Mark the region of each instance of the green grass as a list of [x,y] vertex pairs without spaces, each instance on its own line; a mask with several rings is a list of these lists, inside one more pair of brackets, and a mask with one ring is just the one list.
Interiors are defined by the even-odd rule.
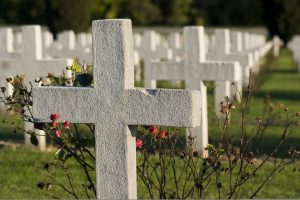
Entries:
[[15,128],[15,127],[22,126],[24,125],[23,120],[18,117],[15,115],[1,112],[0,115],[0,142],[1,140],[8,141],[17,142],[19,143],[24,141],[24,135],[19,131],[14,132]]
[[[262,189],[255,198],[267,198],[271,199],[276,198],[280,198],[284,199],[291,198],[300,198],[300,193],[299,189],[300,184],[298,180],[300,177],[299,171],[295,171],[293,166],[289,166],[279,173],[274,176],[266,183]],[[268,173],[273,169],[273,165],[270,163],[266,163],[264,167],[256,174],[256,177],[251,179],[242,186],[241,185],[240,190],[237,195],[237,198],[248,199],[257,189],[265,179]],[[220,179],[221,184],[222,182],[221,194],[221,198],[224,199],[228,198],[229,184],[229,176],[221,172]],[[138,197],[144,199],[150,198],[150,197],[145,186],[139,182],[138,187]],[[174,190],[174,183],[172,173],[168,173],[166,178],[167,182],[166,190],[170,193]],[[216,185],[213,185],[212,184],[206,197],[208,199],[217,199],[218,195]],[[181,194],[184,181],[179,184],[179,190]],[[181,169],[182,163],[176,165],[177,169]],[[193,182],[188,182],[187,186],[194,184]],[[216,183],[213,181],[214,184]]]
[[[274,111],[274,117],[276,112],[282,119],[286,119],[286,115],[292,116],[293,115],[300,110],[299,104],[300,96],[300,87],[298,83],[300,80],[300,73],[297,72],[292,57],[291,52],[285,49],[282,49],[280,56],[274,59],[269,55],[262,71],[255,78],[255,82],[259,87],[254,90],[246,118],[248,122],[255,122],[257,117],[263,117],[263,112],[265,104],[264,102],[268,94],[270,97],[270,102],[272,103]],[[262,140],[259,148],[252,149],[262,154],[269,152],[277,141],[279,140],[284,129],[284,126],[270,126],[266,131]],[[219,137],[218,127],[212,124],[217,124],[213,108],[213,102],[212,89],[210,88],[208,97],[209,125],[209,135],[211,143],[216,143]],[[234,143],[238,143],[241,130],[241,123],[239,123],[241,116],[241,105],[237,105],[237,109],[232,114],[232,122],[228,132],[234,137]],[[286,150],[292,147],[300,149],[300,132],[299,128],[295,128],[293,133],[284,145],[284,149]],[[247,124],[248,135],[254,126],[247,123]],[[283,111],[288,107],[288,112]],[[281,151],[282,155],[284,151]]]
[[[24,148],[18,148],[14,150],[7,148],[3,148],[0,152],[0,199],[7,198],[14,199],[18,198],[37,199],[35,198],[42,199],[49,198],[46,192],[37,188],[37,183],[45,180],[46,174],[43,168],[44,162],[54,162],[54,152],[43,153]],[[293,167],[289,166],[278,175],[271,179],[271,182],[267,183],[263,190],[258,194],[257,198],[300,198],[300,183],[299,181],[300,175],[299,171],[293,172]],[[257,174],[256,178],[242,187],[239,197],[242,198],[248,198],[259,185],[259,184],[266,174],[273,166],[269,163],[263,168],[261,172]],[[68,165],[71,171],[71,176],[77,184],[75,187],[82,199],[84,197],[80,183],[85,182],[81,169],[75,165],[74,161],[69,160]],[[60,198],[73,198],[57,186],[53,186],[50,190],[51,193]],[[139,179],[138,186],[138,198],[149,198],[148,194],[145,187]],[[222,180],[222,194],[225,195],[228,187],[226,176]],[[58,180],[68,187],[66,178],[60,172],[57,175]],[[213,189],[208,196],[210,198],[216,198],[216,194]],[[167,179],[169,183],[172,183],[172,174],[168,174]],[[167,188],[172,189],[172,184],[170,184]],[[180,169],[181,164],[177,164],[177,168]]]
[[[9,198],[9,199],[22,198],[28,198],[26,199],[34,198],[39,199],[46,198],[50,198],[45,191],[41,190],[37,188],[37,184],[41,181],[46,181],[46,173],[43,167],[46,162],[55,162],[55,158],[54,153],[56,152],[44,153],[38,152],[31,149],[23,148],[18,148],[14,150],[7,148],[2,148],[0,151],[0,195],[0,199]],[[83,192],[80,183],[86,183],[85,178],[81,170],[72,159],[67,161],[71,176],[77,184],[75,187],[82,199],[84,197]],[[71,198],[73,197],[63,191],[58,186],[53,186],[50,192],[58,197],[65,198]],[[68,181],[60,170],[56,176],[61,183],[68,187]]]

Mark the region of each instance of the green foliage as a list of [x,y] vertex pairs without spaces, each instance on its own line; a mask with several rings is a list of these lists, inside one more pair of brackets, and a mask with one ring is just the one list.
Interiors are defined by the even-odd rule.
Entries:
[[242,0],[238,1],[234,0],[200,0],[108,0],[40,0],[36,1],[28,0],[0,0],[0,7],[2,11],[0,14],[0,24],[39,24],[46,25],[54,34],[67,29],[73,29],[75,32],[86,31],[90,26],[92,19],[130,18],[135,26],[161,25],[176,26],[190,25],[235,26],[258,26],[265,25],[268,29],[271,36],[278,35],[286,42],[296,33],[300,33],[300,15],[298,11],[300,7],[300,0]]
[[264,13],[263,17],[264,21],[265,24],[268,29],[271,36],[275,35],[279,35],[284,41],[285,43],[289,41],[295,33],[296,34],[300,32],[300,15],[299,11],[300,7],[300,1],[296,0],[288,0],[290,1],[282,0],[263,0],[262,2]]
[[32,145],[37,146],[38,146],[39,143],[37,138],[35,134],[31,134],[30,139]]
[[92,10],[93,0],[63,0],[65,1],[57,0],[46,0],[48,15],[47,24],[52,32],[56,33],[61,31],[70,29],[76,32],[81,32],[86,31],[90,27],[91,21]]
[[121,2],[122,4],[123,0],[94,0],[93,3],[93,19],[106,19],[117,18],[119,13],[121,9]]
[[191,0],[181,1],[183,0],[174,0],[172,7],[172,13],[169,20],[169,23],[173,25],[177,25],[188,24],[190,21],[190,14],[192,7],[191,8],[192,4],[193,1]]
[[123,5],[122,5],[124,8],[123,12],[125,13],[120,13],[121,16],[125,16],[131,19],[132,20],[134,25],[151,25],[157,23],[161,17],[161,13],[159,7],[151,2],[150,0],[138,0],[140,1],[132,0],[125,0],[127,1],[123,1]]

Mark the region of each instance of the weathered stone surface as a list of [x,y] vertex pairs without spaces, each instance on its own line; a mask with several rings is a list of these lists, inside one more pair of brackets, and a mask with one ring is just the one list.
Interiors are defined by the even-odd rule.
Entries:
[[155,90],[134,88],[133,46],[131,20],[100,20],[93,22],[93,51],[94,73],[94,88],[62,87],[46,87],[34,88],[33,93],[33,112],[37,121],[47,121],[50,113],[55,112],[60,113],[62,120],[68,120],[75,123],[95,123],[96,153],[97,195],[97,199],[124,199],[128,198],[133,199],[137,198],[136,189],[136,157],[134,133],[130,130],[128,125],[160,125],[190,127],[191,126],[198,126],[200,121],[197,111],[200,110],[200,93],[195,91],[175,90]]
[[48,72],[53,74],[58,76],[62,74],[63,70],[65,70],[66,66],[72,64],[72,59],[43,59],[42,54],[42,47],[41,30],[40,26],[22,26],[22,38],[23,36],[22,51],[19,59],[0,59],[0,64],[1,76],[4,77],[21,74],[25,75],[26,81],[32,81],[36,78],[42,76],[46,76]]
[[[15,57],[0,59],[0,69],[1,73],[0,78],[4,80],[9,76],[14,76],[22,74],[25,75],[25,84],[29,86],[29,81],[33,82],[38,77],[45,76],[49,73],[59,76],[61,76],[67,65],[72,65],[72,59],[43,59],[42,43],[41,26],[21,26],[22,33],[22,51],[18,53],[15,53]],[[40,143],[39,147],[41,150],[45,149],[45,143],[46,137],[39,137]],[[32,123],[25,122],[25,130],[32,130],[33,128]],[[29,135],[25,133],[25,144],[31,144]]]
[[19,59],[21,56],[21,54],[16,52],[14,48],[14,39],[13,32],[11,28],[0,28],[0,59]]
[[[196,145],[198,149],[202,149],[207,146],[208,142],[207,117],[207,100],[206,88],[202,81],[236,81],[240,80],[240,67],[238,63],[230,62],[206,61],[205,48],[205,39],[203,27],[184,27],[184,60],[180,62],[152,62],[151,65],[152,72],[147,75],[151,81],[160,80],[184,80],[186,84],[186,89],[191,89],[200,90],[202,99],[201,100],[202,108],[198,111],[201,118],[201,127],[191,129],[191,134],[197,137]],[[222,100],[227,95],[226,90],[222,90],[219,96],[222,96]],[[219,113],[219,107],[215,112]]]

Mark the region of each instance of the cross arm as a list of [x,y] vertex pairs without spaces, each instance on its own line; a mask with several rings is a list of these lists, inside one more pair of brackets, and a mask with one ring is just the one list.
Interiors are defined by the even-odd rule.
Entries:
[[200,92],[196,91],[182,90],[166,90],[144,89],[130,89],[125,91],[126,98],[124,107],[126,111],[124,118],[127,124],[132,125],[160,125],[180,127],[194,127],[200,125],[200,111],[201,105]]
[[208,62],[199,63],[198,72],[194,73],[190,76],[199,76],[197,77],[193,77],[196,78],[202,81],[238,81],[240,80],[241,70],[240,64],[237,62],[224,62],[206,61]]
[[[72,59],[51,59],[47,60],[43,60],[33,61],[31,65],[30,62],[27,64],[25,64],[29,66],[24,66],[27,72],[29,69],[31,77],[38,77],[43,75],[47,75],[47,73],[52,73],[57,76],[61,76],[63,72],[66,68],[67,66],[71,66],[73,61]],[[37,67],[32,67],[35,66]]]
[[20,65],[22,64],[19,60],[9,59],[2,59],[4,60],[0,60],[0,66],[1,76],[10,76],[14,75],[23,74],[23,70]]
[[185,78],[185,72],[184,63],[182,62],[151,62],[151,74],[148,75],[150,75],[152,80],[184,80]]
[[33,115],[36,122],[48,122],[50,121],[49,117],[51,113],[59,113],[62,121],[67,120],[73,123],[95,123],[96,119],[94,115],[98,112],[95,111],[96,99],[93,88],[71,87],[38,87],[33,89]]
[[238,61],[242,67],[251,66],[253,65],[253,57],[251,53],[247,53],[245,54],[230,54],[226,55],[221,59],[224,61]]

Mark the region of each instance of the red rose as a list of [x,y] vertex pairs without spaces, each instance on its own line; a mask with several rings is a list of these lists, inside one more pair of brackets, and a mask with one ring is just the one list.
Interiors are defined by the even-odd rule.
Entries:
[[53,113],[50,115],[50,119],[53,121],[58,120],[60,117],[61,116],[57,113]]
[[51,127],[54,128],[58,127],[57,126],[57,121],[52,121],[51,123]]
[[149,129],[152,136],[155,137],[157,136],[158,132],[158,127],[156,126],[151,126]]
[[62,133],[58,130],[55,130],[55,136],[58,138],[60,138],[61,134]]
[[161,139],[164,139],[168,137],[169,133],[166,131],[161,131],[159,136],[160,136]]
[[67,129],[69,129],[70,123],[68,121],[64,121],[63,124],[63,126]]
[[143,145],[143,141],[140,139],[136,139],[136,146],[137,148],[141,148]]

